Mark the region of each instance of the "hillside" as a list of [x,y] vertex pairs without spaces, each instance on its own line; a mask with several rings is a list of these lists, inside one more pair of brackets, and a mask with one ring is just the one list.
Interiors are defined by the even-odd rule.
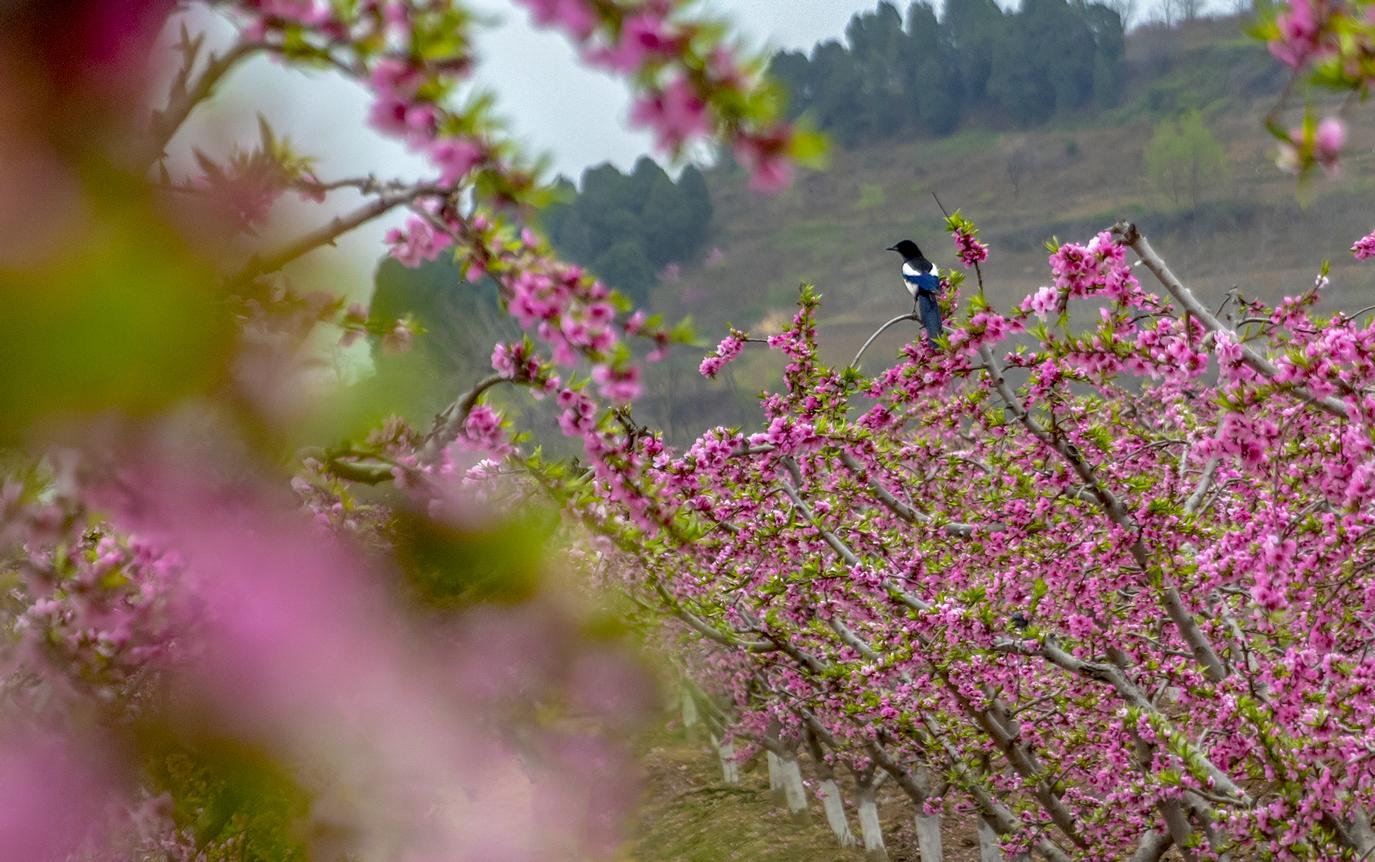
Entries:
[[[661,285],[654,295],[655,308],[672,316],[693,315],[703,340],[715,344],[728,322],[761,335],[775,330],[789,312],[799,281],[815,282],[824,295],[820,336],[824,358],[844,364],[878,324],[909,309],[909,302],[895,281],[896,256],[882,250],[900,238],[915,238],[938,264],[949,263],[954,253],[932,194],[976,220],[993,253],[986,270],[989,298],[1004,309],[1045,283],[1047,238],[1083,241],[1121,216],[1135,220],[1180,276],[1211,301],[1236,284],[1243,292],[1270,300],[1308,287],[1324,258],[1333,262],[1329,303],[1350,310],[1368,305],[1370,278],[1349,256],[1349,245],[1370,227],[1369,193],[1375,186],[1375,115],[1358,108],[1350,118],[1351,142],[1339,177],[1316,177],[1303,188],[1274,166],[1275,146],[1262,124],[1283,84],[1283,69],[1232,20],[1201,21],[1175,31],[1137,30],[1128,39],[1129,86],[1121,106],[1095,117],[1066,117],[1029,131],[995,131],[972,124],[948,137],[901,140],[835,151],[828,171],[803,175],[791,190],[773,199],[754,196],[728,168],[707,173],[715,218],[708,244],[722,250],[716,263],[686,269],[678,282]],[[654,373],[652,415],[679,437],[707,421],[740,422],[753,415],[752,394],[777,379],[778,362],[755,348],[718,381],[699,381],[694,369],[701,356],[684,350],[669,366]],[[1209,178],[1196,210],[1186,200],[1177,204],[1147,179],[1143,152],[1158,121],[1195,107],[1226,151],[1227,175]],[[872,347],[870,365],[891,355],[907,336],[896,330]],[[1011,155],[1020,154],[1023,170],[1015,189],[1008,168]]]

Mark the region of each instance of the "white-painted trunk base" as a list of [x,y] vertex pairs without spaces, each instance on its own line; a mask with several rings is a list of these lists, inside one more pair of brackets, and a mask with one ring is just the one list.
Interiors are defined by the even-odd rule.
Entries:
[[[1005,858],[1000,847],[998,834],[984,819],[980,818],[977,823],[980,851],[980,862],[1005,862]],[[1027,854],[1018,854],[1006,862],[1030,862]]]
[[819,793],[828,824],[841,847],[853,847],[857,843],[855,837],[850,829],[839,787],[836,781],[828,778],[820,782]]
[[786,804],[789,813],[796,817],[805,818],[807,810],[807,796],[801,773],[799,761],[794,758],[780,758],[779,770]]
[[772,751],[766,751],[766,761],[768,770],[769,786],[770,790],[776,794],[781,794],[782,788],[782,784],[780,772],[779,759]]
[[943,862],[943,850],[941,832],[941,819],[940,815],[928,816],[919,811],[915,817],[915,825],[918,842],[919,854],[921,862]]
[[1370,853],[1375,846],[1375,833],[1372,829],[1370,818],[1364,809],[1357,807],[1354,812],[1352,819],[1351,829],[1359,850],[1364,853]]
[[977,823],[977,827],[980,852],[980,862],[1004,862],[998,839],[997,833],[984,819],[980,818]]
[[687,689],[683,689],[681,696],[681,709],[683,726],[685,730],[691,733],[698,724],[700,719],[697,705],[695,699]]
[[721,766],[723,783],[727,785],[739,785],[739,765],[736,761],[733,743],[729,741],[721,743],[713,735],[713,742],[716,747]]
[[888,858],[884,841],[876,803],[872,796],[861,795],[859,801],[858,812],[863,844],[866,854],[866,859],[870,862],[885,862]]

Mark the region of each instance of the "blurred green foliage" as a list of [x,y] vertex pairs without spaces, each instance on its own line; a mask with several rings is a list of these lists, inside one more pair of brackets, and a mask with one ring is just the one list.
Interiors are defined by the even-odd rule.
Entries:
[[90,415],[113,409],[139,416],[204,391],[223,375],[231,341],[231,319],[217,301],[218,276],[146,198],[146,188],[102,177],[94,192],[83,197],[79,213],[44,212],[42,202],[36,202],[32,218],[63,218],[66,234],[60,252],[16,266],[0,264],[0,421],[0,442],[11,442],[35,421],[54,415]]
[[560,523],[558,512],[540,500],[529,500],[516,516],[490,520],[468,519],[461,523],[445,523],[401,511],[387,528],[404,575],[410,599],[425,608],[447,610],[483,603],[518,603],[531,600],[538,591],[547,562],[547,549]]
[[149,736],[155,742],[147,760],[153,787],[169,794],[173,801],[173,816],[179,824],[191,830],[200,859],[210,862],[304,862],[308,857],[306,844],[327,845],[327,837],[307,835],[304,825],[310,811],[311,795],[288,775],[280,762],[231,740],[220,739],[180,740],[163,730]]

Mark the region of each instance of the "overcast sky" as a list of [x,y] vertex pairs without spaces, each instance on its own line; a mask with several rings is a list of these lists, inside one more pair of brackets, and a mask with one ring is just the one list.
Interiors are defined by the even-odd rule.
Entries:
[[[629,102],[624,85],[605,74],[580,68],[570,45],[556,33],[533,29],[524,10],[502,0],[480,0],[478,6],[499,13],[503,22],[499,28],[488,32],[479,44],[483,79],[500,93],[502,105],[518,131],[537,149],[553,154],[558,171],[575,175],[584,167],[608,160],[625,167],[651,148],[650,136],[626,129]],[[841,36],[848,19],[858,11],[875,8],[877,0],[714,0],[709,5],[715,12],[725,12],[755,48],[809,48],[819,40]]]
[[[551,154],[557,171],[576,177],[583,168],[608,160],[624,168],[652,148],[650,137],[625,127],[630,105],[624,85],[605,74],[581,68],[570,45],[559,34],[533,28],[524,9],[506,0],[476,0],[477,7],[494,13],[502,23],[479,40],[482,79],[500,93],[502,110],[513,122],[514,129],[537,150]],[[820,40],[843,37],[845,25],[856,12],[874,10],[879,0],[706,0],[705,7],[730,19],[754,48],[810,48]],[[1159,0],[1137,0],[1143,15]],[[1016,0],[998,0],[1005,7],[1017,6]],[[904,11],[910,0],[893,0]],[[1210,0],[1204,8],[1221,5],[1222,0]]]

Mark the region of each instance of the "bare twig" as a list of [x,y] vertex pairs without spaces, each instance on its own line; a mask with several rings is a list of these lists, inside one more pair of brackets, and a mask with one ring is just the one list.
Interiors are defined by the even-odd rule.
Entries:
[[[196,106],[207,98],[216,84],[240,61],[265,46],[258,42],[242,39],[233,45],[222,55],[212,55],[205,69],[190,87],[184,86],[187,70],[179,77],[167,104],[164,108],[154,113],[150,128],[151,140],[146,161],[151,164],[162,157],[169,142]],[[187,63],[193,62],[195,56],[188,56]]]
[[229,278],[227,284],[231,287],[239,286],[260,275],[274,272],[317,248],[333,244],[338,237],[388,212],[398,206],[408,204],[419,198],[441,194],[435,189],[424,187],[380,195],[377,199],[351,212],[333,219],[329,222],[299,237],[276,250],[261,256],[255,256],[237,273]]
[[850,368],[858,368],[860,360],[867,350],[876,339],[894,325],[906,320],[916,321],[920,319],[916,313],[909,313],[894,318],[885,323],[869,337],[857,353],[850,364]]

